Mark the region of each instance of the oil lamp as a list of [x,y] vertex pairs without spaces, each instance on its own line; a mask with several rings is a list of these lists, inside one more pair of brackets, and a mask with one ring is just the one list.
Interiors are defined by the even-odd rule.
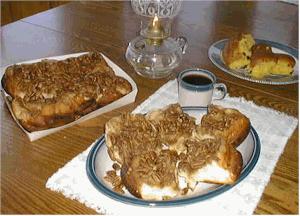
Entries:
[[187,46],[187,40],[183,37],[174,38],[170,37],[171,31],[171,25],[173,17],[177,15],[180,9],[181,1],[177,0],[131,0],[131,5],[136,14],[141,15],[141,28],[140,35],[131,41],[128,46],[126,52],[126,59],[134,68],[137,73],[143,76],[154,79],[162,78],[168,76],[172,71],[175,68],[180,64],[181,60]]

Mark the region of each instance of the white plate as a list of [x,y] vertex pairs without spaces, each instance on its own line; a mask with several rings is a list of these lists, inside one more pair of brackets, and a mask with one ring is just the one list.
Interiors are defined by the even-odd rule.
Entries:
[[227,38],[222,40],[218,41],[211,45],[208,51],[209,58],[213,63],[217,67],[227,73],[239,78],[253,82],[265,84],[276,85],[289,84],[298,83],[298,70],[299,66],[298,61],[298,50],[279,43],[266,40],[256,39],[255,38],[256,44],[265,44],[272,47],[272,51],[275,53],[280,53],[287,54],[291,56],[295,59],[296,63],[294,67],[294,71],[291,76],[273,75],[267,76],[262,79],[258,79],[250,76],[246,70],[242,69],[237,70],[231,69],[224,63],[222,56],[222,51],[224,47],[228,40]]
[[[203,183],[199,183],[194,191],[187,195],[164,201],[149,201],[137,198],[132,195],[126,190],[123,195],[113,191],[111,185],[103,179],[107,171],[112,169],[113,162],[108,155],[104,135],[100,137],[89,153],[87,159],[86,168],[87,174],[92,184],[102,193],[118,201],[135,205],[152,206],[165,206],[184,205],[208,199],[218,195],[228,190],[233,187],[245,178],[252,170],[256,164],[260,154],[260,141],[255,129],[251,127],[249,134],[245,140],[237,148],[243,156],[243,168],[239,179],[232,185],[223,185]],[[196,118],[198,124],[202,116],[207,112],[207,108],[184,107],[183,110],[190,115]]]

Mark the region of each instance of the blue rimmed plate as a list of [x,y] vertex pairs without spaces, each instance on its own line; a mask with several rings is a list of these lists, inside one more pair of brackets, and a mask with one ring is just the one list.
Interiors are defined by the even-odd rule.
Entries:
[[[161,201],[149,201],[137,198],[133,196],[126,190],[124,194],[120,194],[113,191],[111,185],[104,180],[107,171],[112,169],[113,162],[111,160],[107,152],[104,135],[100,137],[89,153],[87,158],[86,169],[89,179],[96,189],[107,196],[118,201],[125,203],[144,206],[159,206],[164,207],[190,204],[208,199],[218,195],[232,188],[245,178],[252,170],[256,164],[260,154],[260,141],[257,133],[253,127],[251,127],[249,134],[245,140],[237,148],[243,156],[243,169],[239,178],[234,185],[223,185],[203,183],[199,183],[194,191],[186,195],[169,200]],[[207,108],[184,107],[183,110],[190,115],[196,118],[198,124],[200,121],[202,116],[207,113]]]
[[299,66],[298,61],[298,50],[279,43],[266,40],[259,39],[255,39],[257,45],[258,44],[262,43],[272,47],[272,51],[275,53],[280,53],[287,54],[291,56],[295,59],[296,63],[293,74],[291,76],[273,75],[267,76],[262,79],[258,79],[251,77],[247,71],[243,69],[235,70],[229,68],[224,62],[222,56],[222,51],[224,47],[228,40],[227,38],[222,40],[218,41],[211,45],[208,51],[208,55],[213,64],[223,71],[229,74],[239,78],[253,82],[265,84],[276,85],[280,85],[298,83],[299,78],[298,75],[298,70]]

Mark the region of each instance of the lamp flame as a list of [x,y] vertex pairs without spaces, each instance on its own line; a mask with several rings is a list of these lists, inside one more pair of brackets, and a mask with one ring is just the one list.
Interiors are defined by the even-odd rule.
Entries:
[[158,21],[158,17],[155,13],[155,16],[153,20],[152,25],[154,27],[158,25],[159,24]]

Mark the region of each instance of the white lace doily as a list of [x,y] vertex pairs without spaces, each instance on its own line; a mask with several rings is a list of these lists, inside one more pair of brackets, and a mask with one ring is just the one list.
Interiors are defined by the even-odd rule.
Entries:
[[[298,123],[298,119],[265,107],[260,107],[256,105],[251,101],[247,101],[243,98],[238,98],[226,96],[224,100],[212,102],[224,106],[238,109],[250,119],[252,125],[258,133],[261,143],[261,153],[258,161],[255,167],[252,171],[244,180],[234,187],[226,192],[210,199],[197,203],[185,206],[164,208],[152,207],[143,207],[126,204],[116,201],[100,193],[90,182],[86,174],[86,159],[92,145],[86,150],[77,156],[60,169],[52,176],[47,180],[46,187],[54,191],[60,192],[70,199],[75,199],[100,213],[120,215],[129,215],[133,213],[137,215],[155,215],[159,214],[170,215],[181,215],[209,213],[209,215],[251,215],[255,209],[268,182],[275,166],[289,138],[295,129]],[[143,113],[154,108],[162,108],[168,104],[177,102],[177,82],[173,80],[167,83],[134,110],[136,113],[141,112]]]

